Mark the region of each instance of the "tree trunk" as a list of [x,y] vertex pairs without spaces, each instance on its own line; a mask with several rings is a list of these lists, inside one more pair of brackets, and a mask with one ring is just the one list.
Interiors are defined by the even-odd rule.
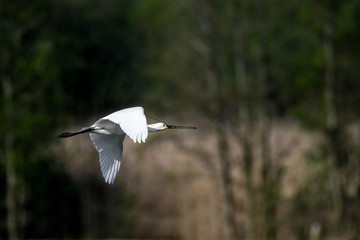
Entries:
[[236,230],[236,224],[235,220],[236,212],[235,203],[233,193],[233,183],[231,175],[231,164],[229,154],[229,149],[225,132],[222,126],[218,125],[216,128],[218,143],[218,147],[220,163],[221,178],[222,186],[224,194],[224,201],[225,203],[224,208],[224,212],[226,224],[227,237],[230,239],[237,239]]
[[230,156],[228,154],[229,148],[225,131],[225,120],[222,115],[223,111],[219,94],[220,71],[218,62],[220,57],[216,49],[216,39],[217,35],[216,28],[213,24],[213,20],[216,16],[216,11],[215,6],[201,1],[196,1],[193,6],[198,15],[198,19],[200,35],[207,49],[204,53],[204,59],[206,63],[204,71],[207,85],[207,91],[208,99],[214,99],[209,104],[207,109],[209,113],[215,121],[215,126],[217,137],[217,146],[219,155],[220,167],[220,179],[223,190],[225,233],[227,239],[236,239],[236,230],[235,215],[236,217],[234,198],[232,190],[233,186],[230,169],[231,170]]
[[245,60],[243,31],[240,20],[234,15],[233,43],[234,55],[235,82],[237,86],[238,112],[240,132],[237,137],[239,141],[239,145],[242,147],[243,151],[242,163],[243,173],[245,177],[244,181],[246,201],[246,214],[247,218],[246,235],[241,237],[251,239],[255,237],[255,216],[253,202],[254,204],[254,188],[252,180],[253,162],[254,162],[253,155],[253,147],[251,137],[253,130],[253,124],[251,120],[251,110],[249,86],[247,75],[246,73]]
[[327,22],[324,27],[324,50],[325,66],[324,89],[324,95],[326,126],[329,129],[334,129],[337,125],[337,118],[335,109],[334,98],[334,87],[335,71],[334,60],[333,33],[333,29],[331,23]]
[[[3,148],[4,146],[4,153],[6,173],[6,184],[7,188],[6,195],[7,220],[8,239],[19,239],[17,225],[17,213],[16,182],[16,175],[14,153],[14,136],[12,122],[13,122],[12,91],[12,83],[10,78],[3,74],[2,80],[3,96],[4,105],[3,110],[3,114],[5,126],[6,131],[5,132]],[[2,60],[2,67],[4,71],[6,62],[4,56]]]
[[336,162],[342,160],[337,158],[336,152],[339,151],[342,146],[337,144],[340,133],[337,116],[334,98],[335,65],[334,59],[333,32],[333,27],[331,23],[327,21],[324,26],[324,55],[325,65],[324,88],[325,119],[325,133],[327,138],[329,151],[327,160],[330,164],[331,168],[331,174],[330,183],[332,187],[333,200],[334,208],[336,215],[336,219],[339,220],[342,212],[342,199],[340,177],[340,172],[338,171]]

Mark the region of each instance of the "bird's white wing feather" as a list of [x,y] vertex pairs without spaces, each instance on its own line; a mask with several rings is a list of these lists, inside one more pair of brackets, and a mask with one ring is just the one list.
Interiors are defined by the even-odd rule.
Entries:
[[105,177],[105,182],[109,183],[113,183],[120,168],[122,156],[123,146],[123,141],[126,134],[120,135],[106,135],[102,134],[90,133],[90,137],[92,140],[95,147],[99,153],[99,157],[101,169],[104,179]]
[[144,113],[144,109],[141,107],[132,107],[115,112],[101,119],[109,120],[115,123],[120,125],[121,128],[135,143],[138,142],[140,143],[145,141],[148,135],[148,131],[146,118]]

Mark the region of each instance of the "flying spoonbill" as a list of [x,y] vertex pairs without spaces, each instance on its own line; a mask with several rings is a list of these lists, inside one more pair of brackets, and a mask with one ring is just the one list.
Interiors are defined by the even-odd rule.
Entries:
[[65,138],[88,132],[93,143],[96,149],[99,153],[99,159],[102,173],[106,183],[113,183],[120,168],[123,149],[123,142],[126,134],[135,142],[141,143],[146,141],[149,132],[156,132],[171,129],[196,129],[196,127],[188,126],[179,126],[171,125],[160,122],[152,124],[148,124],[142,107],[133,107],[117,111],[98,120],[91,126],[83,128],[77,132],[65,132],[58,135],[58,138]]

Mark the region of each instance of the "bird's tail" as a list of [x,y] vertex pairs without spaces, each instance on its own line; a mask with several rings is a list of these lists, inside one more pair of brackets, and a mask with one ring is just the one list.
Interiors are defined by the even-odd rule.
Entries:
[[77,132],[71,133],[73,132],[66,132],[62,133],[57,136],[59,138],[65,138],[74,136],[80,134],[93,131],[94,130],[96,129],[92,127],[87,127],[89,128],[84,128]]

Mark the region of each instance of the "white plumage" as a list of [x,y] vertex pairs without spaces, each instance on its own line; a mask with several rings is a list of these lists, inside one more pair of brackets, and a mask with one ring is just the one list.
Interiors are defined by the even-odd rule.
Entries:
[[105,135],[93,133],[90,133],[90,137],[96,149],[99,153],[99,157],[100,165],[103,177],[105,178],[105,182],[109,183],[113,183],[118,172],[120,168],[121,163],[123,146],[123,141],[126,134],[120,135]]
[[113,183],[120,168],[123,148],[123,142],[126,134],[135,142],[141,143],[146,141],[148,134],[147,123],[143,107],[132,107],[134,108],[129,108],[118,111],[104,117],[95,122],[90,128],[96,128],[90,135],[91,138],[95,147],[99,153],[99,157],[101,170],[106,183]]
[[[144,142],[147,138],[148,134],[147,123],[143,107],[132,107],[134,108],[129,108],[118,111],[106,116],[99,120],[100,121],[104,120],[108,120],[116,124],[120,125],[121,130],[127,134],[135,143],[137,142],[141,143],[141,141]],[[96,125],[98,121],[93,125],[93,126],[97,126]]]

